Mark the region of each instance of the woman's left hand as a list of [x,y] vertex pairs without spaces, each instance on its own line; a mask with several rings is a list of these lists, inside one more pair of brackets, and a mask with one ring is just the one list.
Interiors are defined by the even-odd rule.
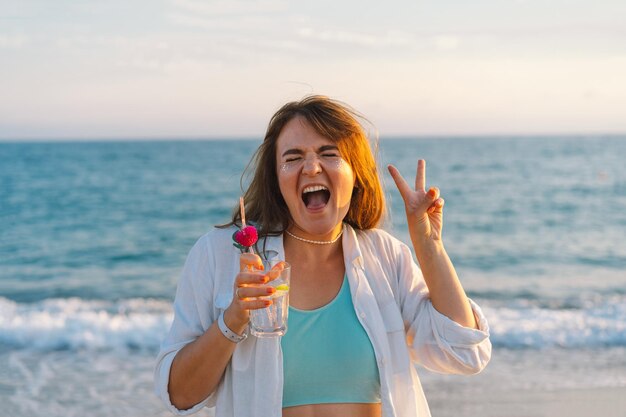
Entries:
[[425,174],[426,164],[425,160],[419,160],[418,163],[414,189],[409,185],[397,169],[393,165],[389,165],[388,169],[404,201],[406,214],[412,241],[415,243],[420,242],[424,242],[430,239],[437,241],[441,240],[443,220],[443,210],[444,200],[440,197],[440,193],[438,187],[431,187],[426,192],[425,183],[426,185]]

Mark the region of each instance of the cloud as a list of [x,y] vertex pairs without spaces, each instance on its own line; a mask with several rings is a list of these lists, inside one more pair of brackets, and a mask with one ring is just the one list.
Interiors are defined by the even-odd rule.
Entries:
[[195,15],[199,14],[211,16],[236,15],[262,14],[286,11],[289,2],[278,0],[242,1],[232,0],[218,0],[208,1],[186,0],[172,0],[172,4],[177,8]]
[[439,50],[454,50],[458,48],[460,40],[457,36],[449,35],[442,35],[438,36],[435,36],[432,41],[435,47]]
[[0,48],[9,49],[20,49],[27,44],[29,40],[26,36],[20,35],[4,35],[0,34]]
[[242,32],[248,33],[273,27],[276,22],[268,17],[257,15],[233,16],[222,17],[215,15],[196,15],[188,13],[174,12],[168,12],[165,16],[170,22],[178,26],[196,29],[204,29],[209,31],[220,32],[225,31],[234,32],[238,34]]
[[412,42],[411,37],[404,33],[391,31],[382,36],[341,30],[328,30],[316,31],[311,28],[303,28],[298,31],[298,35],[305,39],[331,43],[338,43],[369,47],[406,46]]
[[53,40],[53,44],[57,47],[63,49],[70,49],[74,48],[83,49],[95,49],[108,48],[120,51],[129,50],[135,51],[140,50],[159,50],[168,49],[170,37],[163,35],[145,35],[141,36],[119,35],[75,35],[71,36],[62,36]]

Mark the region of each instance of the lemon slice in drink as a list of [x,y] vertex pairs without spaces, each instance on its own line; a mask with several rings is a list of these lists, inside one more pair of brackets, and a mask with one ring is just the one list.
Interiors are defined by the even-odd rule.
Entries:
[[288,284],[281,284],[275,287],[277,291],[288,291],[289,289],[289,288]]

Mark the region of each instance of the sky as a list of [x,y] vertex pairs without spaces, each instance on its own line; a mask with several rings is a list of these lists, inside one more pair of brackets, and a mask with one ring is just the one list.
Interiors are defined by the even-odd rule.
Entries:
[[362,1],[343,0],[303,2],[276,0],[104,0],[0,0],[0,139],[203,138],[262,137],[272,114],[284,103],[312,94],[323,94],[344,101],[368,118],[379,137],[423,135],[469,135],[596,134],[626,133],[626,0],[452,0]]

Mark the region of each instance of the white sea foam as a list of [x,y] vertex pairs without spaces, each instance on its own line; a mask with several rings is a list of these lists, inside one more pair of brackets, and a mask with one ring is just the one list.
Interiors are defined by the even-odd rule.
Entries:
[[[132,299],[113,302],[73,298],[67,299],[51,299],[36,303],[17,303],[0,297],[0,347],[11,349],[60,350],[126,350],[131,349],[156,351],[172,320],[172,308],[170,301],[149,299]],[[518,349],[537,349],[553,347],[572,348],[598,348],[616,346],[626,346],[626,296],[613,296],[576,308],[550,308],[538,306],[530,302],[504,303],[493,304],[490,300],[476,300],[481,304],[491,326],[491,338],[494,346]]]
[[519,303],[510,307],[503,306],[493,307],[485,305],[483,309],[488,318],[491,328],[491,340],[495,346],[511,348],[544,348],[551,347],[574,348],[598,348],[616,346],[626,346],[626,297],[621,295],[604,298],[594,303],[584,304],[579,308],[549,308],[536,306],[531,303]]
[[162,300],[142,299],[132,299],[113,302],[84,300],[79,298],[61,299],[52,299],[30,304],[19,304],[0,297],[0,345],[7,345],[11,348],[30,348],[39,350],[122,349],[157,349],[172,319],[171,303]]

